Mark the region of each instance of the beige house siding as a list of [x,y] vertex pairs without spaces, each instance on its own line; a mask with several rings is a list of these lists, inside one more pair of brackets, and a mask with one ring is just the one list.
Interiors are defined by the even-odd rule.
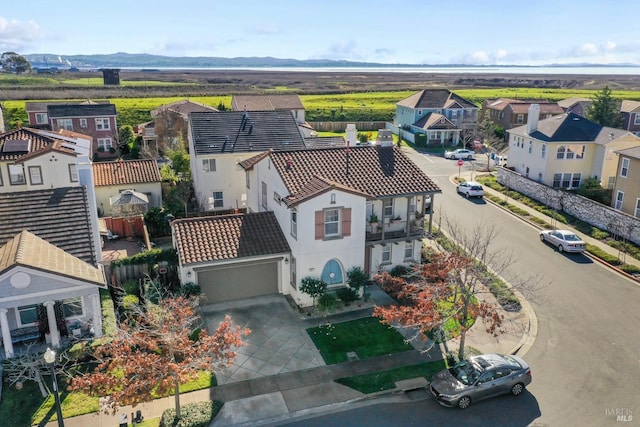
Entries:
[[[636,209],[640,195],[640,160],[632,157],[620,156],[620,162],[618,168],[614,190],[612,194],[612,207],[616,207],[616,199],[618,192],[623,192],[624,196],[622,205],[620,209],[621,211],[630,215],[636,216]],[[624,177],[621,174],[623,159],[628,159],[629,163],[627,175],[628,176]]]

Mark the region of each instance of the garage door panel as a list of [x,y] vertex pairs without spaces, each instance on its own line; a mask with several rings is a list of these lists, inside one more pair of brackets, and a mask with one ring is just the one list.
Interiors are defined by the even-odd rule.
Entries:
[[255,296],[278,293],[278,266],[277,262],[269,262],[265,263],[238,264],[224,268],[220,268],[202,271],[198,272],[198,281],[203,293],[207,298],[207,303],[211,303],[227,301]]

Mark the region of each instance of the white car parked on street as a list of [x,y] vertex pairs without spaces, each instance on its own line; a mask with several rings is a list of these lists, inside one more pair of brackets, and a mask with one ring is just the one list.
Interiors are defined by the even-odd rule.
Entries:
[[458,184],[456,188],[457,193],[463,195],[467,198],[473,197],[477,197],[482,198],[484,195],[484,191],[482,186],[480,183],[473,181],[465,181]]
[[539,233],[541,241],[550,243],[553,246],[558,249],[559,252],[574,252],[578,253],[586,251],[586,243],[572,231],[566,230],[544,230]]
[[457,150],[449,151],[445,151],[444,156],[447,159],[463,159],[470,160],[474,158],[475,156],[475,152],[471,150],[465,149],[455,149]]

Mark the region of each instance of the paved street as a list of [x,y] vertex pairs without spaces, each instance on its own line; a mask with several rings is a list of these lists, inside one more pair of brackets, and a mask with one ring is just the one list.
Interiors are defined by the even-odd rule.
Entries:
[[[560,254],[538,240],[536,229],[491,204],[466,200],[455,193],[455,187],[445,176],[456,173],[457,166],[443,159],[414,155],[414,159],[429,176],[436,176],[443,192],[436,209],[441,208],[445,215],[468,227],[494,225],[500,230],[495,240],[496,247],[512,247],[518,259],[506,273],[512,277],[533,277],[539,275],[540,283],[547,286],[531,301],[538,317],[538,337],[525,358],[533,368],[533,382],[529,388],[535,403],[540,409],[540,416],[532,421],[537,425],[616,425],[615,409],[629,410],[640,416],[638,385],[640,381],[640,311],[640,285],[613,272],[583,255]],[[521,403],[523,411],[530,411],[527,401]],[[488,408],[494,406],[481,403]]]

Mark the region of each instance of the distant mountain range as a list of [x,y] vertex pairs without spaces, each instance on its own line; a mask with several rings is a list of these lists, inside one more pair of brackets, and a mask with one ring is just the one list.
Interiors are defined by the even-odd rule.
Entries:
[[[310,60],[285,59],[269,57],[237,57],[233,58],[215,57],[175,57],[146,54],[132,54],[120,52],[112,54],[72,55],[42,54],[28,54],[24,56],[34,68],[56,68],[65,69],[72,68],[85,69],[108,68],[137,68],[142,69],[165,68],[183,68],[248,67],[252,68],[269,67],[311,67],[315,68],[330,67],[387,67],[391,68],[406,67],[488,67],[483,66],[464,64],[390,64],[323,59]],[[583,64],[566,65],[550,64],[544,67],[632,67],[638,65],[630,64]],[[521,64],[516,67],[526,67]],[[494,67],[498,65],[490,65]]]

